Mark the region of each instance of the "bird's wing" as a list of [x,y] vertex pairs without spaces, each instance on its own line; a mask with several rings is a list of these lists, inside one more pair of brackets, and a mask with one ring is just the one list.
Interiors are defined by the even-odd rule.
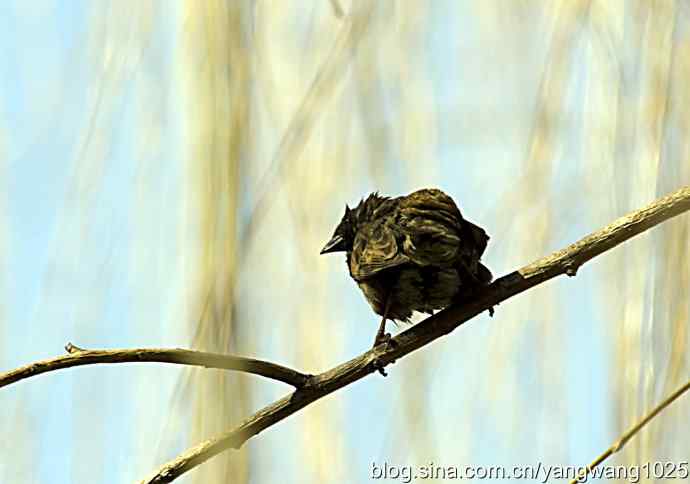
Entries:
[[412,217],[403,226],[404,239],[402,244],[403,252],[411,261],[420,266],[432,266],[442,268],[454,266],[463,248],[463,244],[457,231],[439,222],[421,217]]
[[486,245],[486,234],[482,229],[464,220],[458,208],[449,196],[437,189],[424,189],[413,193],[401,200],[399,222],[404,237],[403,252],[411,261],[421,266],[432,266],[444,268],[456,266],[460,260],[475,266]]
[[380,272],[409,262],[408,258],[399,248],[394,229],[390,223],[389,219],[370,222],[363,227],[356,234],[350,259],[350,270],[352,277],[356,280],[362,280],[373,276]]

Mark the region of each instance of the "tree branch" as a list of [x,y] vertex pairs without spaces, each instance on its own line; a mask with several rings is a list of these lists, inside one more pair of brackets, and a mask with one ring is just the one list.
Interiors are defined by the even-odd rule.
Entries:
[[69,343],[64,347],[69,354],[32,363],[8,372],[0,374],[0,388],[24,379],[44,373],[71,367],[95,364],[141,362],[155,362],[199,366],[236,371],[254,374],[289,384],[297,388],[301,387],[307,382],[311,375],[304,374],[283,366],[265,361],[249,358],[200,351],[181,349],[167,349],[153,348],[98,350],[83,349]]
[[393,338],[388,345],[380,345],[353,359],[323,373],[311,377],[304,387],[263,408],[233,429],[193,447],[163,466],[153,475],[141,482],[145,484],[155,484],[169,482],[228,448],[239,448],[248,439],[313,402],[385,366],[448,333],[478,314],[511,297],[557,276],[564,274],[574,276],[581,265],[600,254],[668,219],[690,210],[690,187],[685,187],[619,219],[562,250],[556,252],[505,276],[473,295],[471,299],[455,304],[428,318]]
[[570,484],[575,484],[583,482],[584,477],[592,471],[596,467],[612,455],[620,451],[632,437],[636,435],[646,424],[683,394],[690,389],[690,381],[688,381],[662,402],[627,431],[605,451],[594,460],[574,479],[570,481]]

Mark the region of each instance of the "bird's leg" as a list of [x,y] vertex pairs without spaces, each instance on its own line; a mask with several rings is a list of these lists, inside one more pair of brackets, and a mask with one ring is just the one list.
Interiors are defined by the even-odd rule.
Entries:
[[377,331],[373,347],[375,347],[381,344],[387,344],[391,339],[391,335],[385,332],[385,328],[388,315],[392,299],[389,292],[386,297],[386,301],[383,315],[378,331]]
[[[388,315],[390,308],[392,298],[390,292],[388,292],[384,309],[384,313],[378,330],[375,339],[373,347],[376,347],[382,344],[387,345],[391,344],[391,335],[385,332],[385,327]],[[385,377],[387,374],[382,364],[380,367],[378,364],[376,366],[380,374]]]

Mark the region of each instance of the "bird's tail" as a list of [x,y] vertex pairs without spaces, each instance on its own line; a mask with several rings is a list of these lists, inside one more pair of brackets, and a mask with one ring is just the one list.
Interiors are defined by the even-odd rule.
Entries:
[[484,284],[489,284],[493,278],[491,271],[487,267],[480,263],[478,263],[477,272],[476,276],[479,281]]
[[469,230],[465,233],[468,233],[471,241],[473,241],[476,248],[479,256],[481,257],[485,250],[489,239],[490,238],[484,229],[473,223],[466,220],[463,222],[465,223],[464,227]]

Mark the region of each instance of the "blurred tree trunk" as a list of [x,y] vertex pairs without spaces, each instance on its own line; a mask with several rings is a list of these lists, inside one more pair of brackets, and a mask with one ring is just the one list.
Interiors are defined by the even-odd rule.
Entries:
[[[190,293],[197,296],[196,313],[189,318],[196,324],[192,346],[197,349],[240,354],[245,353],[237,344],[241,324],[234,295],[237,278],[237,231],[239,170],[250,146],[251,124],[250,54],[248,29],[251,4],[247,2],[187,0],[185,4],[185,32],[188,50],[185,67],[188,77],[190,144],[192,151],[188,157],[193,201],[191,220],[198,221],[199,255],[196,276],[190,279]],[[197,442],[216,434],[219,430],[231,427],[250,412],[249,386],[244,376],[220,371],[194,371],[183,396],[192,399],[193,424],[189,442]],[[194,483],[229,482],[240,484],[247,481],[248,452],[246,447],[239,451],[226,453],[194,472]]]

